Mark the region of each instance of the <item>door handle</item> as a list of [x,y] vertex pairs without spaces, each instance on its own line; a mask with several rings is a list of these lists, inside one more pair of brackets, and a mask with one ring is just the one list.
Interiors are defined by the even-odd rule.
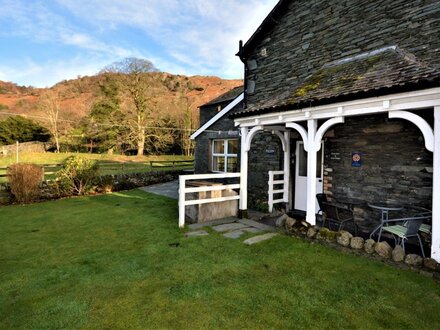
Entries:
[[322,179],[318,179],[318,182],[322,182]]

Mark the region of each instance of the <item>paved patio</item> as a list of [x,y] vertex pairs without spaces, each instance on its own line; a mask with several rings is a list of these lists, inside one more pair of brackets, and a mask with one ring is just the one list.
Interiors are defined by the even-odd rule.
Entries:
[[174,199],[178,199],[178,180],[168,182],[139,188],[141,189],[141,190],[163,196],[168,197]]

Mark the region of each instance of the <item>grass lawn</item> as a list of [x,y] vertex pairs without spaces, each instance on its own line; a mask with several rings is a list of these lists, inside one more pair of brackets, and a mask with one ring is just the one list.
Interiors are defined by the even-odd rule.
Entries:
[[432,280],[410,271],[398,270],[380,262],[339,252],[320,245],[281,235],[268,241],[252,246],[246,246],[239,240],[231,240],[213,232],[207,237],[185,238],[177,226],[177,203],[173,200],[134,190],[102,196],[67,199],[26,206],[12,206],[0,207],[0,329],[98,328],[102,329],[143,328],[362,328],[370,329],[383,328],[435,329],[440,327],[440,285]]

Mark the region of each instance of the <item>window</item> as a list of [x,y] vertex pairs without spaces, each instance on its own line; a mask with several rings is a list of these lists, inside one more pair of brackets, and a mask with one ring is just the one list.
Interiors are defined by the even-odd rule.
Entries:
[[238,139],[224,139],[220,140],[212,140],[212,172],[237,172],[238,168],[237,156],[238,150]]

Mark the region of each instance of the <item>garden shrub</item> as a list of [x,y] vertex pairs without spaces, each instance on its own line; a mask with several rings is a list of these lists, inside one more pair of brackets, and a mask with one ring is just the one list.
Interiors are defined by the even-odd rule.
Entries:
[[86,159],[78,156],[73,156],[66,159],[63,165],[63,169],[58,172],[58,179],[64,194],[71,195],[82,195],[86,193],[92,189],[94,182],[98,176],[98,167],[95,161]]
[[20,203],[29,203],[38,199],[40,195],[40,190],[39,186],[42,181],[44,176],[44,172],[43,168],[37,165],[33,164],[18,163],[10,166],[7,171],[10,188],[11,192],[16,199]]

